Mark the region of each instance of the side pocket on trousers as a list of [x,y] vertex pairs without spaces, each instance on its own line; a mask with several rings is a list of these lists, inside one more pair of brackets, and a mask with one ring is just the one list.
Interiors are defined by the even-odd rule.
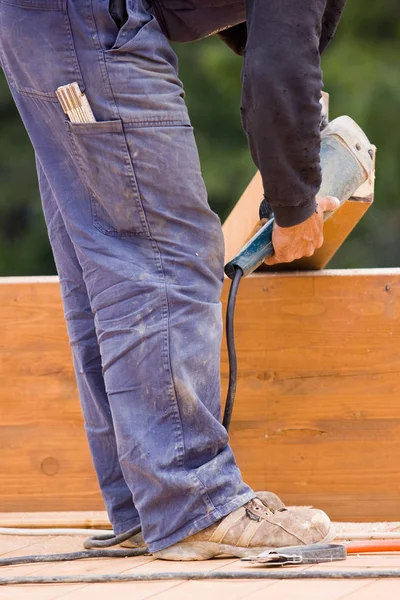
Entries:
[[104,234],[118,237],[134,235],[148,236],[148,229],[135,175],[121,120],[90,123],[73,123],[65,121],[76,160],[91,197],[93,221],[94,226]]

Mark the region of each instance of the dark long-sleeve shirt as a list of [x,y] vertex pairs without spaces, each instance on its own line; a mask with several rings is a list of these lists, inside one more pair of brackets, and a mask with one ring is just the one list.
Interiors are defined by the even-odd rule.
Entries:
[[[321,183],[320,160],[319,161],[322,76],[320,65],[320,56],[333,36],[347,0],[241,0],[193,0],[151,0],[154,11],[166,35],[173,41],[193,41],[217,32],[236,52],[244,57],[242,76],[242,119],[253,159],[262,176],[265,198],[273,210],[278,224],[285,227],[297,224],[307,219],[316,210],[315,198]],[[126,0],[110,0],[116,4]]]
[[315,197],[320,187],[321,179],[319,155],[320,147],[320,132],[322,76],[319,57],[333,36],[343,10],[346,0],[315,0],[309,3],[298,0],[247,0],[247,21],[223,32],[220,36],[237,52],[244,55],[242,113],[243,126],[247,134],[253,159],[261,172],[266,200],[271,205],[278,223],[282,226],[291,226],[306,220],[315,210]]

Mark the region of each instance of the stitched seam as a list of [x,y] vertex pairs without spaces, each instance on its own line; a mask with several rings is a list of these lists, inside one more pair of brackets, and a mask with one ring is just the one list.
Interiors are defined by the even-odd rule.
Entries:
[[[82,92],[85,92],[85,85],[83,79],[81,70],[79,66],[78,59],[76,52],[68,11],[65,0],[64,1],[61,9],[43,9],[31,7],[35,10],[43,10],[57,12],[64,12],[64,17],[65,25],[67,29],[69,53],[73,62],[73,68],[77,82],[78,82]],[[10,78],[10,82],[21,95],[50,101],[56,103],[58,99],[55,93],[49,92],[42,92],[22,85],[18,85],[11,76]],[[16,6],[11,2],[4,2],[4,0],[0,0],[2,2],[11,6]],[[5,62],[9,71],[10,71],[6,60]],[[26,5],[19,5],[22,6],[26,9]]]
[[43,6],[36,6],[29,3],[21,2],[13,2],[5,0],[0,0],[0,3],[6,4],[12,6],[16,6],[29,9],[30,10],[43,10],[47,11],[60,12],[64,10],[65,6],[65,0],[61,0],[58,4],[59,8],[56,8],[47,3]]
[[279,528],[284,531],[298,540],[302,543],[303,543],[303,540],[291,531],[290,531],[284,527],[280,524],[270,520],[268,518],[264,519],[269,523]]
[[103,82],[108,93],[110,97],[109,99],[113,105],[115,110],[113,114],[113,118],[121,118],[120,115],[112,88],[111,83],[106,65],[104,56],[104,52],[100,42],[100,38],[94,13],[93,8],[93,0],[91,0],[90,5],[90,13],[89,17],[96,32],[96,36],[94,36],[94,43],[98,53],[99,59],[100,69],[102,74]]
[[162,347],[163,363],[164,370],[168,373],[169,377],[168,393],[173,403],[173,418],[174,426],[175,448],[178,455],[179,466],[184,469],[184,451],[183,432],[182,425],[173,385],[172,376],[169,366],[169,360],[170,352],[169,343],[168,302],[166,288],[165,277],[160,250],[156,241],[154,238],[150,238],[154,253],[154,258],[160,277],[160,283],[159,290],[161,299],[162,311],[162,329],[163,343]]
[[22,86],[17,86],[13,79],[10,81],[17,90],[19,94],[28,97],[32,97],[46,100],[54,103],[58,103],[59,101],[56,95],[49,92],[41,92],[33,90],[33,89]]
[[107,87],[111,96],[117,114],[122,123],[123,134],[128,155],[131,167],[131,172],[130,174],[132,183],[137,192],[136,205],[138,209],[140,220],[144,229],[143,235],[151,237],[147,220],[140,192],[135,169],[129,149],[123,124],[118,106],[113,91],[110,77],[104,55],[104,52],[101,47],[96,23],[93,11],[93,0],[91,0],[91,10],[92,18],[97,34],[95,41],[100,55],[100,66],[105,84]]
[[150,118],[135,120],[122,120],[118,107],[118,104],[115,99],[110,78],[108,72],[107,61],[105,57],[105,52],[100,43],[97,25],[94,15],[93,8],[93,0],[91,0],[91,19],[97,34],[95,41],[96,47],[100,55],[100,66],[103,76],[103,80],[107,87],[112,98],[115,109],[119,119],[123,122],[123,126],[131,127],[142,124],[147,125],[151,125],[155,123],[166,124],[178,124],[191,126],[190,120],[187,115],[188,114],[183,113],[179,117],[163,119],[155,116],[154,120]]
[[145,232],[150,236],[149,228],[143,204],[139,190],[138,186],[136,173],[133,161],[130,152],[123,124],[122,125],[122,131],[126,149],[126,155],[129,160],[129,164],[127,163],[131,184],[135,191],[135,202],[139,215],[142,226]]
[[179,119],[156,119],[154,120],[148,119],[144,120],[139,120],[135,121],[125,120],[123,122],[125,127],[133,129],[134,128],[158,126],[174,126],[191,127],[191,123],[187,120]]
[[252,535],[251,534],[249,541],[248,539],[247,547],[249,547],[251,545],[252,541],[258,530],[256,529],[255,529]]
[[[163,287],[163,294],[161,294],[162,306],[163,334],[163,354],[164,368],[169,372],[170,384],[169,394],[174,403],[175,411],[174,410],[175,430],[180,438],[180,445],[176,447],[179,452],[178,458],[180,461],[180,465],[184,470],[199,487],[200,484],[200,491],[205,495],[209,502],[211,507],[218,513],[219,512],[212,502],[204,485],[198,477],[185,468],[185,451],[182,421],[172,374],[172,367],[170,354],[169,333],[169,322],[168,313],[169,309],[167,288],[160,250],[156,241],[151,235],[149,226],[146,219],[146,225],[148,233],[154,252],[154,258],[159,272],[161,276],[161,284]],[[100,49],[101,59],[101,68],[107,78],[107,82],[118,117],[122,120],[113,91],[104,54],[100,46],[97,28],[93,12],[93,0],[91,2],[93,23],[94,22],[97,34],[96,42]],[[133,165],[132,164],[139,195],[141,199],[140,187],[138,183]],[[142,205],[144,219],[145,213]]]
[[124,131],[111,132],[122,136],[124,147],[122,148],[124,165],[128,169],[124,175],[130,183],[132,190],[132,197],[138,212],[142,229],[139,228],[124,232],[119,232],[114,226],[110,224],[110,229],[106,229],[100,222],[101,218],[98,212],[98,202],[86,180],[86,176],[80,154],[78,151],[71,128],[67,129],[75,157],[80,169],[84,184],[91,200],[92,218],[94,227],[103,234],[112,237],[134,237],[138,236],[145,237],[149,237],[148,229],[140,197],[129,149]]
[[155,245],[157,249],[159,262],[163,280],[164,295],[166,306],[165,322],[166,326],[165,331],[166,367],[169,374],[171,387],[170,388],[170,393],[174,403],[175,409],[175,413],[177,418],[181,442],[182,460],[181,466],[187,474],[197,486],[204,497],[205,502],[211,506],[213,511],[218,511],[211,499],[209,495],[206,487],[200,479],[193,472],[188,470],[185,466],[185,460],[186,456],[185,447],[184,434],[182,424],[182,418],[178,401],[174,382],[172,364],[170,350],[169,314],[168,289],[162,262],[162,257],[156,241],[154,240]]
[[96,207],[97,201],[92,192],[86,180],[86,176],[80,154],[78,151],[74,138],[70,129],[68,129],[68,135],[73,151],[74,157],[78,165],[86,191],[89,197],[91,206],[92,220],[93,226],[99,231],[103,234],[113,237],[123,237],[137,235],[131,232],[124,232],[120,234],[116,231],[112,230],[108,230],[103,227],[99,221],[99,216]]
[[160,275],[160,291],[162,307],[163,339],[163,365],[165,370],[169,376],[169,394],[173,404],[174,410],[173,417],[175,438],[178,442],[175,447],[178,453],[178,457],[179,465],[196,485],[204,499],[216,514],[220,515],[219,511],[215,506],[210,497],[207,489],[201,480],[192,472],[187,470],[185,466],[185,448],[181,414],[179,408],[176,391],[174,383],[170,350],[169,315],[169,311],[168,292],[165,273],[163,268],[162,257],[157,241],[152,237],[149,229],[150,240],[154,251],[154,258],[157,269]]
[[165,275],[162,263],[162,259],[160,250],[156,241],[151,235],[149,228],[149,240],[153,249],[155,265],[160,278],[158,287],[161,301],[162,333],[163,343],[162,348],[163,368],[169,375],[169,394],[173,402],[175,410],[173,415],[175,439],[179,439],[180,443],[175,446],[178,456],[178,465],[185,470],[184,463],[184,448],[182,424],[177,401],[173,383],[172,374],[170,367],[169,336],[168,302]]
[[75,46],[74,42],[72,29],[67,5],[66,0],[64,0],[64,10],[66,25],[68,29],[68,40],[69,50],[74,62],[74,70],[76,71],[76,75],[78,75],[78,82],[82,87],[80,92],[85,92],[85,86],[82,75],[78,60]]

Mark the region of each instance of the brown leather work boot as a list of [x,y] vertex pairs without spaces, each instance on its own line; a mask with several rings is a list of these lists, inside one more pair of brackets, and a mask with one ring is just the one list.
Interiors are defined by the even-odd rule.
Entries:
[[[256,492],[258,498],[264,503],[266,507],[273,511],[275,511],[284,508],[285,506],[281,499],[275,494],[271,492],[264,491],[260,492]],[[146,546],[143,536],[141,532],[139,532],[124,542],[118,544],[122,547],[127,548],[142,548]]]
[[335,531],[327,515],[322,511],[316,509],[299,507],[292,509],[283,507],[276,510],[270,510],[259,498],[255,498],[230,514],[217,523],[165,549],[155,553],[156,558],[167,560],[203,560],[223,556],[238,557],[242,558],[255,555],[269,549],[298,545],[305,545],[331,542],[335,535]]

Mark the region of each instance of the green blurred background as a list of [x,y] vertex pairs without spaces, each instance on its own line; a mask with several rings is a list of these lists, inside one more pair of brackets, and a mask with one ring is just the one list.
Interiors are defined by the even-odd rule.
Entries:
[[[330,94],[330,118],[347,113],[358,122],[378,149],[376,192],[376,202],[330,264],[333,268],[399,266],[400,196],[400,128],[399,124],[400,96],[400,0],[383,0],[376,2],[350,0],[336,37],[323,58],[325,88]],[[240,125],[240,78],[241,60],[214,37],[198,43],[176,47],[180,60],[180,75],[185,85],[187,102],[195,130],[211,205],[224,220],[255,172]],[[14,106],[4,78],[0,76],[0,275],[46,275],[56,273],[41,211],[32,149]]]

